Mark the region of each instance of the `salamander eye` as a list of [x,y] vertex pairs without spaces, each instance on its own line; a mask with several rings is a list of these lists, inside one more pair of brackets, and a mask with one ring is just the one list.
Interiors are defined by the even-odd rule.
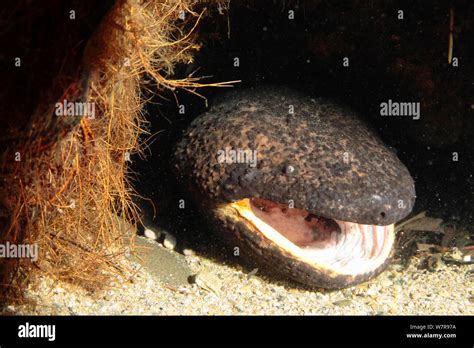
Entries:
[[289,164],[284,166],[283,171],[286,175],[290,175],[294,173],[295,171],[295,167],[291,165],[290,166]]

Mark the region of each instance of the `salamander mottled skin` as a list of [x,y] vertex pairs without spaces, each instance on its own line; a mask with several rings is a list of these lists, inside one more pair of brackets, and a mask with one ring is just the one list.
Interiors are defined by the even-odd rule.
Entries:
[[[222,226],[223,220],[208,213],[220,204],[251,197],[256,197],[287,205],[291,199],[295,207],[329,218],[365,224],[388,225],[396,222],[411,212],[415,198],[414,183],[407,169],[370,129],[365,126],[351,110],[324,100],[311,98],[289,89],[272,86],[266,86],[235,91],[225,94],[210,107],[209,111],[195,119],[185,133],[175,152],[175,167],[184,184],[204,211]],[[227,149],[256,150],[258,164],[254,167],[244,163],[218,163],[218,151]]]

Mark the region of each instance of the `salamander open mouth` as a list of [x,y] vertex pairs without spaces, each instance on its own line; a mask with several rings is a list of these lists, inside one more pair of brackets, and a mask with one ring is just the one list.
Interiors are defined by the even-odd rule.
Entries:
[[257,198],[245,199],[228,204],[226,209],[234,210],[238,216],[252,226],[253,231],[259,233],[295,258],[321,270],[326,270],[339,275],[357,275],[374,271],[384,263],[390,255],[394,241],[394,225],[381,226],[373,225],[367,225],[321,217],[316,214]]

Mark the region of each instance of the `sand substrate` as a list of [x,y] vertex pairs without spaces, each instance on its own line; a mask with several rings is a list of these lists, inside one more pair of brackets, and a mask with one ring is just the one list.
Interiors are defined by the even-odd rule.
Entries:
[[64,283],[55,282],[49,278],[36,279],[31,282],[25,294],[27,299],[37,304],[11,305],[6,309],[9,314],[68,315],[90,315],[95,314],[118,315],[147,314],[166,315],[364,315],[474,315],[473,265],[442,264],[434,272],[423,267],[423,256],[413,256],[407,265],[402,266],[397,260],[381,275],[365,283],[345,289],[332,291],[299,287],[289,282],[272,280],[254,271],[249,272],[237,265],[227,265],[201,255],[185,255],[168,249],[156,242],[139,237],[138,244],[147,248],[146,256],[141,264],[131,259],[124,262],[131,263],[136,272],[124,278],[117,277],[106,290],[92,292]]

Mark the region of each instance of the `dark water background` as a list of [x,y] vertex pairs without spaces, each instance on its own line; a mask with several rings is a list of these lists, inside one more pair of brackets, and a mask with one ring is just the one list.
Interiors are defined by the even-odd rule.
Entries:
[[[463,32],[463,17],[474,13],[470,2],[459,2],[455,8],[460,29],[456,38],[457,52],[464,67],[455,69],[446,63],[449,6],[448,2],[405,4],[383,4],[370,2],[359,8],[352,2],[333,2],[308,8],[300,7],[295,11],[295,20],[287,20],[289,5],[278,7],[272,6],[273,1],[263,1],[261,7],[232,5],[230,13],[230,40],[227,36],[227,18],[216,13],[200,25],[204,44],[193,65],[178,67],[176,77],[183,77],[199,67],[198,76],[213,76],[206,81],[243,80],[236,88],[244,88],[264,83],[289,85],[310,95],[330,98],[351,106],[377,131],[385,143],[397,152],[398,157],[407,167],[415,180],[417,199],[413,214],[426,210],[428,216],[438,217],[472,232],[474,217],[472,202],[474,194],[473,161],[474,114],[469,105],[474,80],[472,67],[466,67],[468,58],[474,58],[468,49],[473,47],[467,38],[473,27]],[[170,155],[172,147],[191,120],[206,110],[204,100],[194,95],[182,91],[177,93],[180,103],[186,106],[186,113],[181,116],[171,93],[165,93],[164,97],[170,99],[154,98],[155,105],[149,104],[147,110],[152,132],[159,132],[150,148],[152,154],[146,162],[134,157],[133,169],[138,172],[136,186],[139,192],[153,201],[159,214],[154,218],[154,222],[180,234],[184,230],[203,231],[205,224],[192,209],[179,210],[177,200],[184,197],[170,169]],[[406,102],[422,101],[421,120],[414,120],[410,117],[380,117],[379,104],[389,99]],[[217,88],[205,88],[198,91],[212,104],[213,95],[223,92]],[[153,215],[150,203],[142,202],[147,223]],[[344,68],[341,61],[343,56],[350,56],[350,68]],[[399,22],[396,18],[398,8],[403,8],[405,19]],[[240,65],[237,69],[232,64],[235,57],[240,58]],[[397,64],[404,66],[400,73],[392,70]],[[451,159],[456,151],[459,157],[457,163]],[[201,238],[201,232],[192,232]],[[460,92],[454,95],[450,90]]]

